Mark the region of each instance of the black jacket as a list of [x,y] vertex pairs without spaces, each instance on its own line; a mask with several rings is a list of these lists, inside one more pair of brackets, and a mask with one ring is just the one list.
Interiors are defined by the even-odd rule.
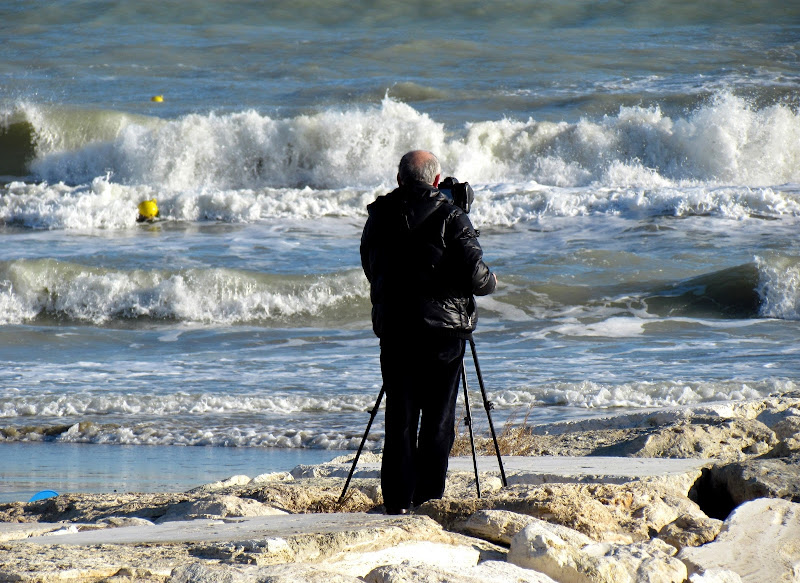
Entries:
[[482,259],[482,250],[477,239],[477,234],[467,216],[460,208],[452,204],[434,187],[419,182],[411,186],[403,186],[384,196],[379,197],[367,207],[369,214],[361,239],[361,254],[362,266],[371,286],[373,332],[379,337],[412,335],[428,329],[466,337],[475,329],[478,317],[473,295],[487,295],[495,290],[495,278]]

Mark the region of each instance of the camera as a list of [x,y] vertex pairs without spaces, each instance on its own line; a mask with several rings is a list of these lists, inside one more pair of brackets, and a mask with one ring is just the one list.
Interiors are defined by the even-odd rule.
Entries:
[[447,177],[438,186],[439,191],[453,204],[461,208],[465,213],[469,213],[471,205],[474,199],[474,192],[471,186],[466,182],[459,183],[455,177]]

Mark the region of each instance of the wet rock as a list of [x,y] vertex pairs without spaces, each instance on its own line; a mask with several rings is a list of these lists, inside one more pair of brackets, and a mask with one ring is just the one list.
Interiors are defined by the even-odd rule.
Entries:
[[727,518],[719,535],[714,542],[695,548],[688,547],[681,550],[678,557],[689,566],[690,573],[705,574],[715,571],[734,571],[745,583],[792,582],[800,580],[800,504],[780,499],[757,499],[741,505]]

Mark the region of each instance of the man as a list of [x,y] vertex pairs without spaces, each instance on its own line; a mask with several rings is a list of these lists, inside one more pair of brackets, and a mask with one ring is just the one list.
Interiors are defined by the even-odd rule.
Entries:
[[362,267],[371,285],[373,331],[380,339],[381,367],[386,398],[386,434],[383,452],[381,478],[385,509],[388,514],[405,514],[412,506],[443,496],[449,455],[455,436],[455,404],[460,382],[466,340],[475,328],[478,319],[474,296],[493,293],[497,279],[484,262],[477,235],[466,214],[437,190],[442,171],[438,159],[428,151],[410,151],[401,158],[397,178],[398,188],[368,205],[368,217],[361,240]]

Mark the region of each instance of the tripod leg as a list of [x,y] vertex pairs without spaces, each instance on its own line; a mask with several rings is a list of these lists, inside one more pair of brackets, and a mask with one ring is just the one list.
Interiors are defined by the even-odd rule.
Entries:
[[478,468],[475,448],[471,414],[469,402],[467,380],[465,371],[465,367],[462,366],[462,372],[461,370],[463,384],[465,407],[465,422],[469,430],[470,441],[473,461],[474,470],[476,482],[477,498],[481,497]]
[[370,411],[371,415],[360,445],[356,455],[338,502],[340,506],[344,499],[351,480],[360,456],[375,417],[377,413],[386,389],[382,386],[375,404],[372,410]]
[[474,340],[470,337],[469,342],[477,375],[490,428],[499,465],[503,486],[507,488],[507,481],[497,439],[490,412],[494,405],[488,400],[476,352]]

